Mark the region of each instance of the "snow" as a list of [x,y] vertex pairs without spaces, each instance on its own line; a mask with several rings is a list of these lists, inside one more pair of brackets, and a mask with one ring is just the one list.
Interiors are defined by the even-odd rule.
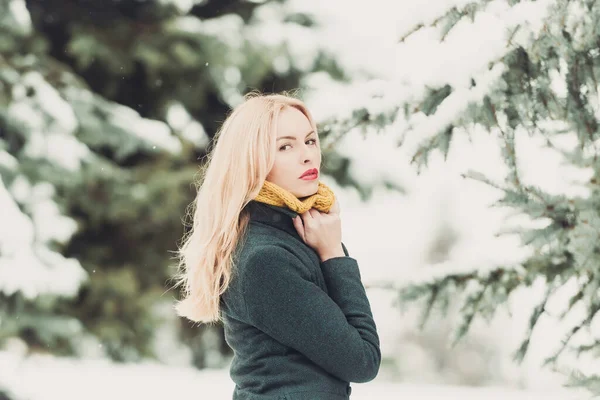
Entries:
[[203,21],[193,16],[181,16],[168,21],[165,24],[165,29],[167,33],[171,30],[178,32],[184,33],[195,34],[202,33]]
[[[68,101],[71,107],[76,110],[83,128],[77,132],[79,140],[93,148],[108,146],[115,150],[115,157],[123,157],[141,149],[146,151],[150,150],[162,151],[177,154],[182,150],[182,144],[178,137],[172,134],[168,125],[162,121],[144,118],[135,110],[115,102],[109,101],[98,95],[86,89],[70,86],[64,89],[62,94]],[[101,119],[97,115],[102,115]]]
[[16,158],[12,155],[5,151],[1,150],[0,151],[0,165],[8,170],[13,171],[18,167],[18,162]]
[[522,32],[516,38],[518,44],[525,45],[541,27],[541,21],[547,16],[548,8],[553,1],[525,1],[511,7],[503,0],[489,2],[484,10],[478,12],[473,22],[468,18],[463,18],[442,41],[438,27],[424,28],[410,36],[396,48],[396,73],[394,79],[410,83],[413,88],[428,86],[441,86],[447,83],[455,87],[462,87],[468,84],[472,75],[487,68],[490,61],[496,61],[512,48],[507,45],[509,32],[520,24]]
[[23,127],[26,131],[27,141],[23,151],[24,155],[36,159],[43,159],[71,171],[80,170],[82,162],[90,157],[91,153],[88,147],[73,136],[79,125],[73,109],[54,87],[48,83],[40,73],[34,71],[23,74],[18,83],[12,87],[12,102],[8,108],[8,114],[13,122]]
[[[490,69],[489,64],[497,61],[517,44],[525,46],[537,35],[548,12],[551,1],[522,2],[511,7],[504,0],[489,2],[484,11],[478,12],[472,22],[467,18],[463,18],[448,34],[442,42],[437,27],[424,28],[410,36],[406,41],[397,46],[396,59],[396,74],[393,80],[400,90],[411,93],[414,98],[423,97],[425,87],[442,87],[448,83],[454,90],[440,105],[434,116],[430,117],[418,112],[411,120],[417,126],[412,126],[408,137],[404,138],[403,146],[415,153],[420,145],[439,133],[464,111],[469,103],[479,103],[494,85],[504,70],[503,64],[497,63]],[[513,31],[518,26],[519,30],[508,46],[508,33]],[[476,82],[476,86],[471,88],[471,78]]]
[[66,244],[77,229],[77,225],[74,220],[61,214],[57,204],[54,200],[55,188],[48,182],[39,182],[34,185],[30,185],[24,177],[20,176],[15,179],[10,187],[13,194],[13,198],[26,207],[35,226],[35,241],[41,243],[47,243],[51,241],[62,244]]
[[[395,367],[405,380],[412,382],[457,384],[469,374],[480,380],[492,379],[497,385],[519,385],[530,388],[541,388],[559,383],[564,377],[541,367],[543,360],[552,354],[571,327],[582,318],[583,306],[578,308],[563,321],[559,321],[558,312],[543,316],[533,333],[529,353],[521,366],[512,363],[512,355],[524,337],[530,313],[543,297],[544,285],[517,290],[506,304],[501,304],[489,325],[478,317],[459,351],[432,350],[432,343],[446,343],[453,330],[446,326],[449,319],[455,327],[456,310],[443,319],[433,318],[424,332],[416,330],[420,315],[416,307],[402,313],[396,308],[394,292],[377,288],[382,285],[400,287],[409,283],[429,281],[449,273],[485,272],[500,267],[520,268],[520,263],[531,254],[531,249],[522,245],[517,234],[497,235],[513,226],[533,226],[540,223],[510,209],[489,206],[501,197],[502,192],[483,183],[460,177],[469,170],[475,170],[495,181],[504,182],[508,171],[501,155],[498,137],[476,126],[468,132],[456,132],[447,161],[438,153],[432,153],[428,168],[418,174],[410,164],[411,153],[404,147],[394,147],[396,133],[392,127],[381,134],[371,133],[366,140],[357,130],[349,131],[336,145],[336,150],[351,161],[350,172],[360,185],[374,188],[373,197],[364,204],[355,190],[341,187],[328,177],[322,178],[334,191],[340,202],[343,225],[343,239],[351,255],[358,260],[382,339],[382,353],[397,363]],[[592,171],[564,165],[565,159],[557,150],[549,148],[540,137],[520,134],[515,141],[523,183],[533,184],[553,194],[587,196],[586,185]],[[590,372],[598,369],[598,361],[592,358],[576,360],[566,357],[564,361]],[[557,136],[554,144],[558,149],[569,150],[577,143],[575,133]],[[453,239],[440,259],[432,258],[432,250],[441,236]],[[454,369],[463,368],[463,377],[454,376],[453,368],[439,369],[437,361],[445,351],[446,362],[458,364]],[[553,298],[553,307],[565,307],[572,291],[563,290]],[[401,187],[406,193],[397,193],[382,188],[383,182],[391,182]],[[486,365],[478,373],[460,365]],[[480,352],[470,353],[481,344],[491,356]],[[317,99],[324,104],[329,96]],[[411,362],[402,361],[409,353]]]
[[[498,190],[477,181],[459,177],[468,170],[474,169],[502,183],[507,173],[496,137],[474,128],[470,137],[466,133],[456,134],[447,161],[438,153],[433,153],[428,167],[419,176],[409,164],[410,155],[405,149],[393,147],[394,131],[370,136],[365,140],[356,130],[345,134],[335,149],[351,160],[350,173],[362,186],[374,186],[373,197],[364,204],[355,190],[341,187],[328,176],[322,178],[335,192],[341,207],[343,239],[352,257],[357,259],[379,329],[383,356],[395,361],[395,368],[406,382],[464,384],[465,376],[471,376],[477,381],[491,380],[496,385],[515,385],[538,389],[558,384],[564,377],[541,367],[543,360],[552,354],[572,325],[582,317],[582,308],[577,309],[566,319],[560,322],[558,312],[543,316],[533,333],[529,353],[521,366],[512,363],[512,355],[524,337],[530,313],[544,295],[544,286],[538,284],[517,290],[506,304],[500,304],[490,324],[477,317],[468,335],[456,351],[437,347],[448,342],[460,312],[455,309],[444,318],[434,316],[423,332],[416,328],[420,317],[417,305],[402,313],[396,305],[394,292],[380,287],[389,286],[401,287],[409,283],[427,282],[450,273],[484,272],[499,267],[520,268],[520,263],[531,254],[531,249],[522,245],[518,234],[497,235],[510,226],[534,226],[533,222],[507,208],[489,207],[503,194]],[[524,183],[535,183],[542,189],[565,194],[586,193],[584,186],[590,170],[566,169],[562,164],[565,160],[557,151],[547,148],[537,136],[519,135],[517,150],[523,153],[522,171]],[[446,251],[441,252],[441,259],[432,258],[432,251],[438,238],[452,238]],[[581,369],[592,371],[598,368],[598,361],[564,358]],[[572,292],[564,290],[553,298],[553,308],[565,307]],[[379,187],[386,179],[405,189],[405,194],[390,191]],[[576,141],[564,135],[560,148],[569,149]],[[439,368],[440,357],[447,367]],[[464,294],[457,293],[456,300]],[[476,350],[482,346],[486,351]]]
[[485,95],[488,94],[493,85],[504,71],[504,64],[496,64],[494,67],[475,76],[474,79],[477,83],[476,87],[470,88],[463,86],[455,87],[452,93],[447,96],[438,107],[434,115],[428,116],[423,113],[419,113],[412,119],[414,126],[412,127],[408,136],[403,138],[402,145],[404,149],[414,154],[418,151],[420,146],[428,142],[447,128],[450,124],[456,120],[456,116],[465,111],[468,105],[472,103],[481,103]]
[[[2,251],[0,254],[5,254],[9,253],[10,249],[15,249],[20,242],[30,243],[33,239],[33,227],[29,218],[22,213],[10,194],[2,184],[0,187],[0,208],[3,212],[3,221],[0,239],[0,246],[2,246]],[[27,227],[20,230],[8,229],[8,227],[22,227]]]
[[182,148],[181,142],[172,134],[167,124],[161,121],[142,118],[138,112],[130,108],[116,103],[111,104],[112,112],[108,117],[108,121],[126,132],[139,138],[144,142],[158,147],[173,154],[179,153]]
[[199,148],[205,148],[209,145],[210,139],[200,122],[196,121],[188,112],[180,102],[175,102],[167,108],[166,120],[170,127],[175,131],[179,131],[183,138],[190,141]]
[[[191,368],[175,367],[166,367],[156,363],[147,362],[135,364],[117,364],[102,360],[78,360],[42,355],[22,357],[13,353],[0,352],[0,387],[5,386],[11,388],[10,392],[19,398],[31,400],[72,400],[84,398],[88,400],[121,399],[143,398],[149,400],[188,396],[192,395],[217,400],[231,399],[234,386],[228,375],[228,369],[219,369],[199,371]],[[574,392],[563,390],[520,391],[497,387],[472,388],[446,385],[406,384],[390,382],[377,378],[373,381],[361,384],[352,383],[352,400],[371,399],[416,399],[440,400],[455,399],[466,400],[475,399],[552,400],[572,400],[579,399]]]
[[87,159],[92,156],[90,149],[84,144],[79,141],[73,136],[62,133],[49,132],[31,132],[29,139],[24,149],[24,153],[33,158],[42,158],[47,160],[53,164],[62,167],[71,172],[75,172],[81,169],[83,160]]
[[[505,53],[508,30],[522,24],[514,43],[525,44],[537,33],[551,1],[525,1],[509,8],[506,1],[491,1],[472,23],[465,19],[440,43],[439,28],[427,28],[398,45],[397,39],[417,23],[429,24],[442,12],[468,4],[468,0],[437,0],[423,4],[374,0],[367,2],[295,0],[284,5],[270,4],[261,7],[253,27],[244,27],[240,16],[227,16],[206,22],[184,16],[173,21],[172,28],[192,34],[211,34],[240,49],[246,41],[259,40],[275,49],[282,44],[290,44],[291,64],[284,57],[274,60],[278,70],[310,68],[321,47],[332,51],[355,78],[350,85],[334,81],[320,72],[303,77],[307,103],[317,120],[349,116],[354,109],[365,108],[373,113],[389,112],[404,101],[421,96],[425,87],[452,84],[454,92],[439,108],[436,119],[414,118],[415,126],[400,149],[395,146],[407,124],[401,117],[382,134],[369,133],[366,141],[355,128],[336,143],[336,150],[351,161],[351,175],[363,186],[373,189],[373,197],[364,204],[355,190],[337,186],[329,176],[324,179],[341,201],[344,241],[352,257],[357,258],[380,333],[383,355],[392,366],[373,382],[353,385],[352,399],[420,398],[427,399],[581,399],[559,387],[564,376],[541,368],[541,361],[553,351],[571,325],[582,317],[582,306],[561,322],[557,316],[579,284],[572,282],[554,296],[534,333],[529,354],[522,365],[514,365],[511,357],[526,332],[529,314],[544,294],[543,284],[517,290],[506,304],[499,305],[496,315],[489,323],[477,318],[469,335],[454,351],[446,346],[460,312],[454,307],[446,318],[434,317],[422,332],[416,329],[421,313],[415,308],[399,312],[393,292],[374,287],[382,281],[401,286],[410,282],[431,280],[442,274],[484,271],[507,265],[517,267],[530,254],[516,235],[496,235],[510,223],[523,226],[532,222],[505,209],[489,207],[502,193],[484,184],[459,177],[471,168],[501,183],[508,173],[499,151],[498,138],[478,127],[455,134],[448,160],[432,153],[428,168],[418,176],[409,161],[415,148],[463,111],[469,101],[478,101],[502,71],[501,65],[488,70],[488,63]],[[191,353],[176,345],[176,331],[167,325],[156,329],[156,347],[162,363],[114,364],[102,359],[75,360],[42,355],[23,357],[19,351],[0,352],[0,384],[24,399],[162,398],[199,392],[214,399],[230,399],[233,386],[226,369],[198,371],[180,364],[190,363]],[[67,240],[74,226],[49,203],[51,192],[47,186],[38,187],[41,200],[29,202],[35,191],[25,182],[17,180],[9,190],[0,184],[0,205],[5,223],[0,231],[0,290],[9,295],[18,289],[32,298],[46,292],[73,294],[86,276],[79,263],[39,247],[39,240]],[[536,137],[520,134],[516,144],[522,180],[555,194],[587,196],[590,170],[562,166],[563,157]],[[207,136],[179,104],[168,109],[167,123],[144,120],[133,110],[115,105],[112,124],[170,152],[180,151],[179,142],[169,131],[169,125],[196,144]],[[46,136],[48,141],[37,145],[42,116],[33,111],[38,103],[20,103],[9,112],[32,130],[30,154],[51,158],[53,146],[68,144],[74,158],[63,166],[77,169],[77,161],[86,158],[85,150],[64,137]],[[51,91],[45,90],[43,111],[53,119],[58,130],[72,132],[77,126],[69,107]],[[283,24],[283,15],[292,10],[314,14],[321,23],[315,30]],[[226,75],[226,84],[236,86],[240,70],[216,67],[210,69]],[[564,135],[554,143],[568,149],[576,143],[574,135]],[[87,337],[90,357],[102,355],[101,345]],[[91,94],[79,91],[71,99],[91,103]],[[565,91],[558,71],[552,82],[557,92]],[[588,359],[577,363],[592,372],[598,363]],[[403,189],[404,194],[382,189],[390,183]],[[29,216],[21,211],[15,200],[32,208]],[[193,0],[183,0],[177,4],[182,11],[190,7]],[[233,51],[225,56],[238,62],[243,53]],[[467,380],[492,387],[463,387]],[[0,155],[2,165],[14,165],[10,157]],[[224,91],[231,104],[240,94]],[[27,78],[46,89],[37,76]],[[478,86],[470,89],[470,78],[474,76]],[[18,97],[24,93],[24,86],[15,88]],[[526,387],[528,393],[507,387]]]
[[253,15],[253,24],[247,28],[247,37],[250,42],[257,41],[268,48],[272,48],[274,52],[279,52],[280,46],[285,46],[295,68],[301,71],[308,71],[313,67],[320,52],[321,48],[318,44],[320,37],[319,32],[311,28],[292,23],[285,23],[284,19],[287,17],[287,6],[274,3],[269,3],[258,8]]
[[[25,107],[25,110],[16,113],[13,108],[9,108],[9,114],[18,115],[20,123],[29,124],[30,129],[40,129],[49,125],[50,131],[58,131],[69,135],[73,134],[78,127],[78,123],[74,112],[72,108],[69,104],[51,84],[47,82],[39,72],[35,71],[30,71],[22,75],[19,83],[14,85],[12,89],[12,93],[13,107]],[[33,120],[31,118],[35,115],[37,118]]]
[[4,18],[4,21],[8,22],[2,27],[24,35],[30,34],[32,31],[32,23],[31,18],[27,9],[25,0],[8,0],[7,4],[0,6],[0,11],[4,11],[7,7],[8,11],[8,18]]
[[[52,191],[48,191],[48,184],[41,184],[32,188],[22,181],[21,188],[16,190],[14,196],[9,192],[0,179],[0,206],[3,222],[0,226],[0,291],[9,296],[18,291],[30,300],[44,294],[71,296],[76,294],[82,282],[87,278],[87,274],[78,261],[74,259],[68,259],[46,247],[46,241],[52,239],[59,241],[69,238],[74,229],[73,221],[57,213],[56,204],[49,200]],[[26,193],[34,201],[32,217],[23,214],[14,199]]]
[[[437,152],[431,155],[428,170],[417,176],[408,161],[420,145],[437,133],[465,109],[469,102],[479,102],[502,73],[501,64],[489,69],[488,63],[507,53],[507,33],[517,25],[522,26],[512,41],[525,46],[539,31],[553,1],[522,2],[512,7],[504,0],[491,1],[474,19],[464,18],[441,42],[438,28],[425,28],[397,45],[394,76],[386,76],[387,90],[380,94],[371,89],[382,85],[373,79],[354,81],[349,85],[332,81],[322,74],[309,75],[304,81],[310,89],[306,101],[317,120],[323,121],[334,116],[348,117],[354,109],[374,107],[379,110],[390,110],[412,97],[418,97],[427,86],[452,85],[454,91],[439,107],[434,117],[418,115],[411,120],[414,125],[405,137],[400,149],[394,142],[407,126],[401,115],[383,134],[368,133],[366,141],[356,130],[349,131],[336,145],[336,150],[351,161],[351,174],[359,183],[376,191],[369,204],[361,204],[356,193],[347,193],[335,186],[350,210],[345,225],[355,252],[364,252],[364,259],[369,265],[367,274],[375,281],[393,278],[416,279],[450,271],[457,273],[517,264],[531,253],[521,246],[517,235],[496,236],[497,232],[505,229],[509,210],[488,207],[502,195],[498,190],[459,176],[471,169],[502,183],[508,172],[500,153],[497,135],[484,132],[479,126],[454,134],[449,161],[444,161]],[[546,147],[541,139],[517,131],[516,147],[523,183],[534,184],[549,193],[586,196],[589,191],[584,185],[593,171],[564,166],[564,157],[556,151]],[[350,5],[339,14],[339,6],[331,4],[316,7],[309,2],[292,2],[294,6],[340,22],[346,17],[346,25],[339,29],[343,34],[353,32],[356,21],[370,28],[393,25],[401,32],[420,23],[428,24],[451,7],[461,8],[469,2],[439,0],[422,7],[409,2],[380,5],[369,13],[365,6]],[[445,226],[450,226],[458,237],[448,259],[438,263],[428,263],[423,259],[430,243]],[[359,57],[350,35],[337,52],[357,55],[355,63],[375,75],[382,75],[376,60]],[[390,182],[409,191],[407,196],[376,189]],[[515,225],[533,224],[523,215],[516,215],[511,218]],[[369,232],[384,232],[375,242],[366,235],[364,226],[370,226]],[[399,250],[403,255],[403,265],[394,265],[392,260]],[[561,139],[573,146],[575,135],[563,135]],[[377,219],[372,210],[394,210],[391,216],[386,211]],[[469,88],[471,76],[475,78],[477,86]],[[382,54],[387,51],[375,46]]]
[[174,27],[179,28],[190,33],[209,35],[213,36],[223,43],[229,49],[234,50],[222,56],[227,59],[239,59],[244,54],[235,52],[235,49],[242,49],[245,39],[243,32],[246,28],[243,19],[238,14],[226,14],[217,18],[213,18],[199,21],[197,18],[187,17],[180,17],[174,21]]
[[399,37],[403,37],[416,26],[421,25],[427,25],[432,23],[440,16],[445,14],[453,8],[461,9],[473,2],[469,0],[436,0],[429,3],[427,7],[424,7],[417,3],[405,4],[398,14],[396,14]]
[[[389,110],[413,99],[421,99],[427,87],[440,87],[448,83],[454,91],[440,106],[434,117],[430,118],[418,113],[412,117],[409,134],[404,135],[408,124],[399,117],[394,126],[398,140],[403,140],[403,147],[414,153],[425,142],[440,131],[465,110],[468,104],[480,102],[482,98],[496,82],[503,70],[502,64],[496,64],[490,69],[489,62],[497,61],[512,48],[507,45],[509,33],[519,27],[511,42],[513,46],[520,45],[526,46],[539,33],[553,0],[521,2],[512,7],[504,0],[492,1],[476,14],[474,21],[464,17],[441,42],[439,27],[426,27],[411,35],[403,42],[389,48],[386,33],[391,25],[400,31],[421,23],[430,23],[434,17],[455,6],[461,7],[465,5],[464,1],[441,1],[428,2],[427,7],[416,6],[410,2],[387,3],[368,11],[371,3],[362,7],[354,6],[335,17],[337,36],[329,31],[324,31],[323,38],[346,36],[335,48],[335,52],[354,73],[352,84],[346,85],[331,81],[320,73],[306,75],[301,83],[310,89],[305,98],[317,120],[323,120],[332,115],[343,117],[360,108],[370,108],[374,102],[380,110]],[[370,42],[371,49],[380,55],[365,57],[361,48],[356,46],[353,35],[357,21],[380,33],[380,40]],[[309,10],[326,20],[340,8],[333,5],[314,7],[303,1],[304,7],[292,2],[299,10]],[[387,90],[380,95],[365,93],[365,87],[383,84],[378,81],[374,82],[374,77],[382,79]],[[381,68],[381,64],[393,68],[393,73]],[[471,89],[471,78],[478,84]]]
[[[540,135],[530,137],[522,128],[515,132],[515,140],[516,156],[519,164],[521,180],[528,185],[535,186],[552,195],[564,195],[570,198],[580,197],[587,198],[591,195],[590,188],[585,186],[592,177],[594,172],[592,167],[583,168],[576,166],[569,162],[556,150],[546,146],[546,139]],[[578,143],[576,132],[568,132],[557,137],[548,139],[557,147],[564,150],[572,151]]]
[[[377,76],[381,78],[391,78],[394,74],[396,68],[393,57],[396,38],[396,22],[403,10],[402,2],[397,2],[386,0],[372,0],[368,2],[352,1],[342,2],[338,1],[300,0],[291,0],[287,2],[288,11],[293,12],[306,13],[314,17],[317,22],[312,35],[316,35],[317,41],[312,40],[311,46],[324,49],[328,54],[332,54],[355,80],[363,76]],[[293,47],[314,36],[298,36],[288,43]]]
[[179,12],[183,14],[187,13],[191,10],[194,5],[199,4],[206,2],[206,0],[161,0],[158,2],[168,5],[172,5],[176,7]]
[[586,35],[593,35],[593,33],[580,28],[584,26],[592,26],[596,23],[593,19],[594,14],[589,12],[583,5],[576,2],[568,2],[566,6],[568,10],[567,14],[568,16],[565,22],[565,30],[571,33],[573,49],[577,51],[583,50],[581,43],[590,41]]

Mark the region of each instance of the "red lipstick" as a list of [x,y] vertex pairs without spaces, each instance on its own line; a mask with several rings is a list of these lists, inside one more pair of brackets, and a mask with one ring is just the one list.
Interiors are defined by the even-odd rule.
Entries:
[[300,177],[300,179],[307,180],[313,180],[317,178],[318,176],[318,171],[315,167],[304,172]]

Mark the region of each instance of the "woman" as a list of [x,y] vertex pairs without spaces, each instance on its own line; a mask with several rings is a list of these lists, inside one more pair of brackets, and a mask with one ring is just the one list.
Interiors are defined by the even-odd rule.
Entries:
[[178,314],[197,322],[223,322],[226,342],[235,351],[229,374],[235,383],[233,399],[273,400],[328,399],[348,399],[351,391],[350,382],[372,381],[378,373],[381,357],[378,334],[356,260],[350,256],[342,241],[339,206],[331,189],[319,180],[321,155],[318,133],[312,116],[301,101],[287,94],[266,95],[253,92],[246,95],[244,102],[233,110],[219,130],[194,206],[193,225],[180,251],[179,283],[184,285],[186,297],[175,306]]

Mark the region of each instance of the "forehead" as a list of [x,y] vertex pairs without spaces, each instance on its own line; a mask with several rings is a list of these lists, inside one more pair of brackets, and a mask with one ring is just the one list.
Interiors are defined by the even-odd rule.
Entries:
[[313,129],[308,118],[298,109],[294,107],[286,107],[281,110],[277,123],[277,137],[284,136],[304,136]]

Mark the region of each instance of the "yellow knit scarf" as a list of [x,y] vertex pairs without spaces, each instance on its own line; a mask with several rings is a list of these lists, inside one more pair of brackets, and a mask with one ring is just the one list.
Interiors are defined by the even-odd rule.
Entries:
[[281,207],[286,207],[300,214],[305,212],[312,208],[322,212],[328,212],[335,202],[335,196],[332,190],[326,185],[323,182],[319,181],[317,192],[301,200],[292,193],[269,181],[265,181],[263,186],[254,200],[260,202]]

